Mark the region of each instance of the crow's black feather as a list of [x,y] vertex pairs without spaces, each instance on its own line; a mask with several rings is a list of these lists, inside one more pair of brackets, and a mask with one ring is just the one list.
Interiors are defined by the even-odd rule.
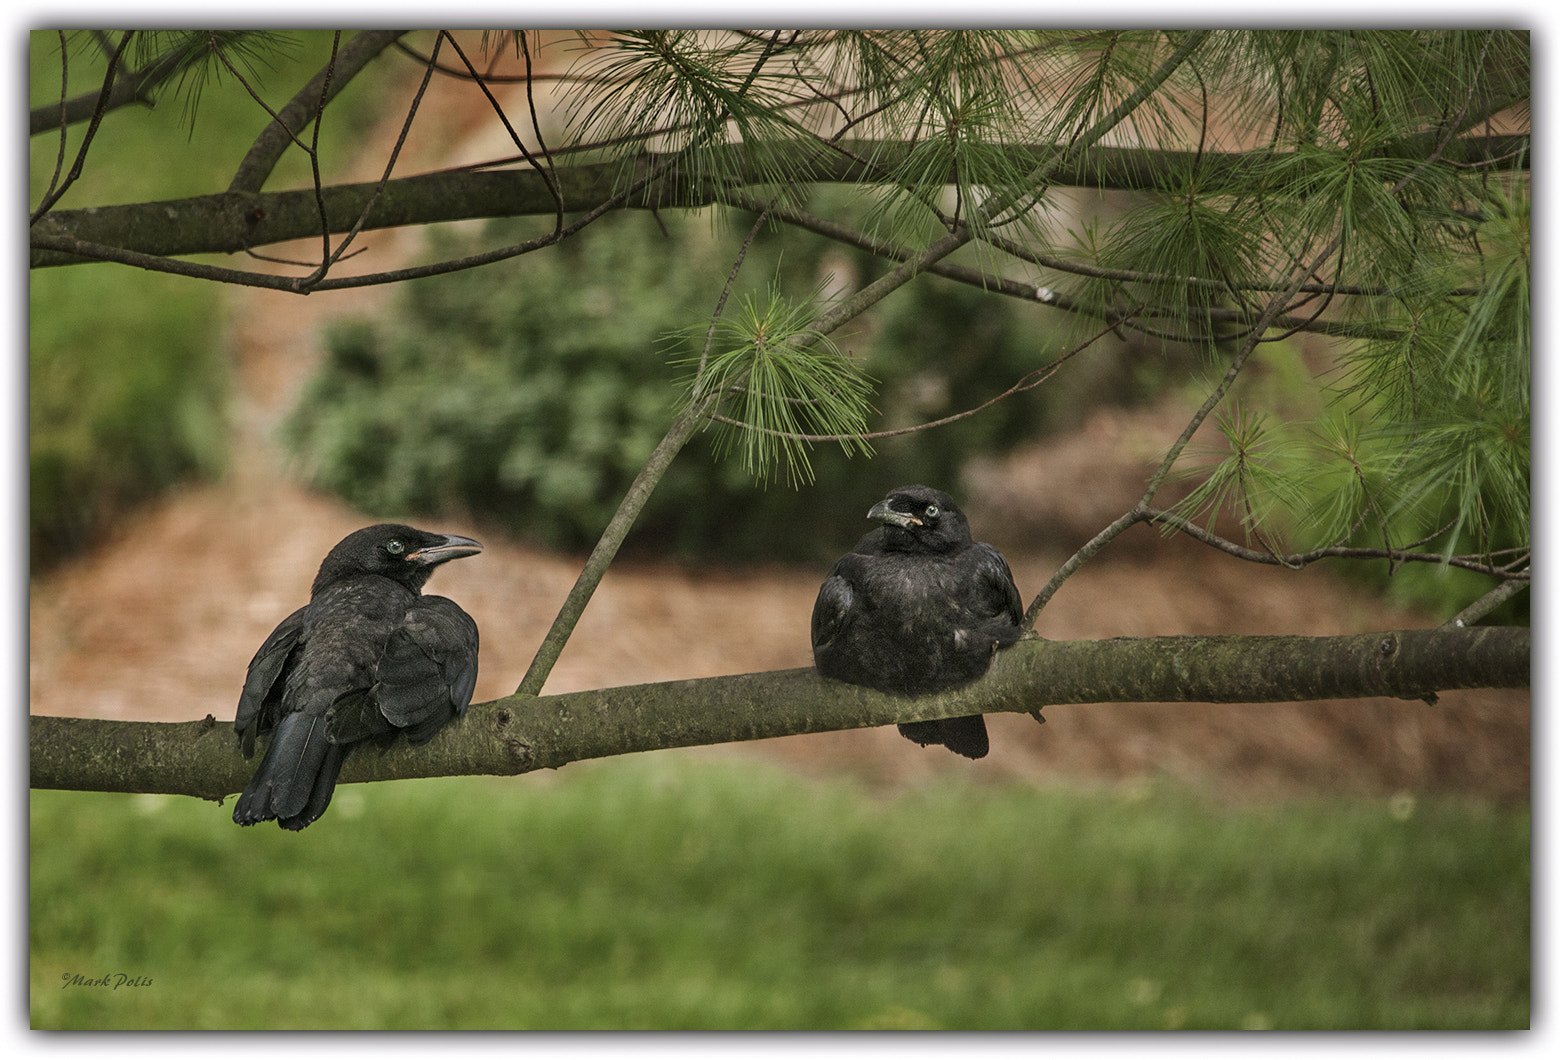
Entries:
[[281,621],[250,662],[234,724],[245,757],[253,755],[256,737],[270,733],[270,743],[254,776],[237,801],[233,819],[244,826],[275,818],[284,829],[298,830],[318,819],[328,805],[343,762],[365,740],[388,742],[403,732],[413,744],[424,744],[469,705],[476,681],[479,638],[475,622],[451,600],[419,592],[438,563],[480,552],[481,546],[468,538],[430,533],[399,524],[380,524],[352,533],[328,553],[313,584],[310,602]]
[[[997,649],[1014,644],[1021,636],[1022,602],[1008,566],[996,548],[974,541],[965,516],[946,493],[923,486],[905,486],[892,491],[867,516],[881,523],[835,564],[819,591],[812,617],[812,642],[816,668],[823,676],[895,694],[913,696],[937,693],[966,685],[985,674]],[[971,716],[900,724],[900,733],[921,745],[939,744],[969,758],[983,757],[990,749],[983,717]]]

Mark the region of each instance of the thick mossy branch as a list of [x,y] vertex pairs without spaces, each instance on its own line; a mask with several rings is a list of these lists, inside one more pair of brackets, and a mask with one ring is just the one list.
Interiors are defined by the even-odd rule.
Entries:
[[[89,260],[64,252],[75,241],[171,258],[200,253],[235,253],[297,239],[319,237],[319,210],[312,188],[265,193],[233,191],[184,199],[53,211],[34,225],[31,268],[57,266]],[[376,183],[326,186],[323,191],[325,210],[334,234],[349,231],[372,199],[365,230],[478,218],[555,214],[558,205],[546,175],[531,169],[434,173],[390,180],[375,201]],[[1196,161],[1207,181],[1249,188],[1257,169],[1270,165],[1267,153],[1193,155],[1185,152],[1099,147],[1077,153],[1048,174],[1050,184],[1152,190]],[[893,170],[894,159],[914,148],[912,144],[895,142],[845,142],[842,151],[815,141],[800,140],[788,148],[798,182],[872,183]],[[670,161],[671,155],[645,154],[627,174],[619,163],[591,163],[557,167],[555,174],[566,208],[573,213],[593,209],[608,201],[620,186]],[[717,188],[691,186],[671,168],[652,190],[631,199],[629,207],[703,207],[718,201]],[[1520,137],[1471,138],[1454,144],[1459,162],[1503,156]],[[1057,149],[1046,145],[1013,145],[1015,162],[1053,158]],[[739,153],[730,167],[758,182],[766,175]],[[870,167],[859,159],[873,157]]]
[[[1057,642],[1029,640],[999,654],[988,677],[963,690],[924,699],[905,699],[822,679],[810,668],[628,686],[538,697],[517,695],[476,706],[422,749],[399,743],[383,753],[361,751],[346,763],[342,782],[468,775],[510,775],[626,753],[891,724],[895,722],[981,713],[1030,712],[1050,704],[1116,702],[1276,702],[1373,697],[1426,698],[1450,688],[1530,688],[1531,631],[1524,627],[1396,631],[1352,636],[1198,636]],[[208,717],[198,722],[162,723],[47,717],[31,718],[31,787],[49,789],[180,794],[218,800],[243,788],[258,761],[241,758],[229,723]]]

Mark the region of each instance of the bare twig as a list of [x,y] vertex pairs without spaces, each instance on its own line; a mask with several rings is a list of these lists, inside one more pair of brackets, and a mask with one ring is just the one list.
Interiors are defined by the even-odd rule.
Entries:
[[254,101],[271,116],[273,123],[286,130],[291,140],[309,159],[315,207],[319,218],[321,247],[319,264],[315,272],[309,279],[316,280],[323,277],[332,259],[330,247],[330,224],[324,200],[324,183],[320,168],[318,146],[324,106],[334,74],[339,53],[340,30],[332,35],[331,55],[322,73],[323,80],[317,105],[306,120],[312,120],[313,132],[310,144],[303,143],[296,131],[288,127],[270,107],[259,93],[225,55],[214,32],[210,34],[211,49],[223,65]]
[[[526,33],[520,32],[519,43],[526,67],[526,96],[532,131],[535,136],[539,151],[546,163],[546,174],[557,201],[558,211],[555,228],[562,230],[565,205],[559,187],[555,164],[543,134],[535,100],[535,81],[533,77],[533,62]],[[529,161],[531,156],[522,146],[522,151]]]
[[45,191],[45,197],[57,186],[64,168],[64,162],[67,152],[68,132],[69,50],[65,32],[61,29],[57,34],[60,50],[60,66],[59,136],[54,168]]
[[[670,465],[721,398],[717,391],[693,399],[675,421],[638,473],[598,541],[516,690],[517,695],[538,695],[594,593],[649,498]],[[772,52],[780,31],[776,31],[739,89],[745,93]],[[717,315],[724,308],[725,300],[752,239],[750,235],[729,275],[718,302]]]
[[1471,626],[1521,591],[1531,586],[1530,573],[1525,571],[1521,577],[1514,577],[1500,584],[1469,605],[1442,625],[1443,629]]
[[[488,84],[489,78],[478,72],[452,34],[441,30],[440,37],[447,40],[465,65],[472,81],[480,88],[511,140],[520,151],[527,163],[545,179],[556,203],[555,231],[562,231],[563,225],[564,205],[550,158],[546,167],[532,154],[510,122],[502,106],[494,96]],[[531,111],[532,125],[541,143],[539,125],[532,100]],[[429,61],[429,74],[433,69],[433,63],[437,56],[437,43],[434,55]],[[530,59],[527,49],[526,62],[529,71]],[[527,80],[528,96],[530,101],[530,81]],[[546,157],[545,146],[542,153]]]
[[[111,56],[97,103],[80,147],[70,170],[61,182],[50,188],[30,216],[29,223],[34,223],[52,208],[81,175],[87,154],[107,111],[117,71],[123,55],[134,35],[134,31],[128,31],[123,34],[119,43]],[[64,132],[62,131],[62,151]]]
[[367,64],[406,31],[388,30],[372,30],[359,33],[343,48],[332,64],[318,74],[284,106],[252,145],[231,179],[228,190],[234,192],[254,192],[260,190],[288,145],[295,142],[294,128],[301,129],[305,122],[357,75]]
[[[344,258],[349,247],[364,228],[375,204],[381,197],[398,160],[431,79],[431,71],[426,71],[409,107],[396,142],[392,148],[381,176],[372,193],[359,211],[357,219],[333,252],[329,248],[329,230],[323,200],[320,205],[321,216],[327,227],[323,234],[325,239],[325,252],[317,269],[311,274],[296,281],[296,289],[305,293],[318,288],[326,276],[330,267]],[[325,94],[331,81],[327,78],[314,124],[315,134],[315,149],[310,156],[314,161],[318,189],[318,157],[317,144]],[[435,41],[434,56],[438,53],[439,42],[445,35],[441,32]],[[335,54],[333,49],[333,66]]]
[[1496,555],[1509,555],[1524,563],[1529,554],[1527,549],[1515,549],[1507,553],[1454,555],[1450,557],[1439,551],[1413,551],[1417,546],[1376,548],[1332,545],[1297,553],[1280,554],[1270,549],[1253,549],[1229,540],[1180,515],[1162,509],[1143,507],[1131,511],[1134,522],[1164,525],[1233,557],[1252,562],[1298,570],[1322,559],[1388,560],[1394,564],[1406,562],[1422,562],[1448,565],[1497,578],[1526,583],[1527,572],[1512,572],[1510,563],[1496,563]]
[[1065,581],[1108,543],[1139,521],[1193,435],[1212,411],[1220,403],[1259,342],[1260,337],[1308,275],[1335,250],[1342,238],[1338,236],[1318,254],[1310,267],[1297,271],[1289,289],[1272,297],[1247,338],[1233,358],[1225,374],[1204,401],[1162,459],[1139,500],[1133,507],[1097,534],[1064,563],[1036,596],[1024,615],[1023,628],[1031,628],[1039,613]]

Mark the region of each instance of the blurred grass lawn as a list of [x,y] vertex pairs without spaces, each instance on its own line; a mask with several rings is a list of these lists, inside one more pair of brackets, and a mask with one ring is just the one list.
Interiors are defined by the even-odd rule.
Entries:
[[1527,1028],[1530,1016],[1530,842],[1528,810],[1461,800],[1319,799],[1232,807],[1156,784],[1118,792],[947,784],[881,797],[848,782],[802,779],[759,762],[668,753],[604,761],[514,780],[472,778],[342,787],[326,817],[301,834],[232,825],[228,808],[183,798],[38,791],[31,794],[31,1017],[34,1028],[952,1028]]

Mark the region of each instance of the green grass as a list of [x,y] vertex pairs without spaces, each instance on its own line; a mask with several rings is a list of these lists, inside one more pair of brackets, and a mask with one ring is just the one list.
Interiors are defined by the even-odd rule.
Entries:
[[[635,757],[512,780],[469,779],[344,787],[324,819],[301,834],[234,827],[225,808],[174,797],[31,793],[31,1015],[34,1028],[81,1028],[1523,1028],[1530,1022],[1529,814],[1465,800],[1319,800],[1231,808],[1158,786],[1122,793],[949,784],[882,798],[847,783],[804,780],[760,764],[667,754]],[[122,973],[143,985],[65,985]]]

